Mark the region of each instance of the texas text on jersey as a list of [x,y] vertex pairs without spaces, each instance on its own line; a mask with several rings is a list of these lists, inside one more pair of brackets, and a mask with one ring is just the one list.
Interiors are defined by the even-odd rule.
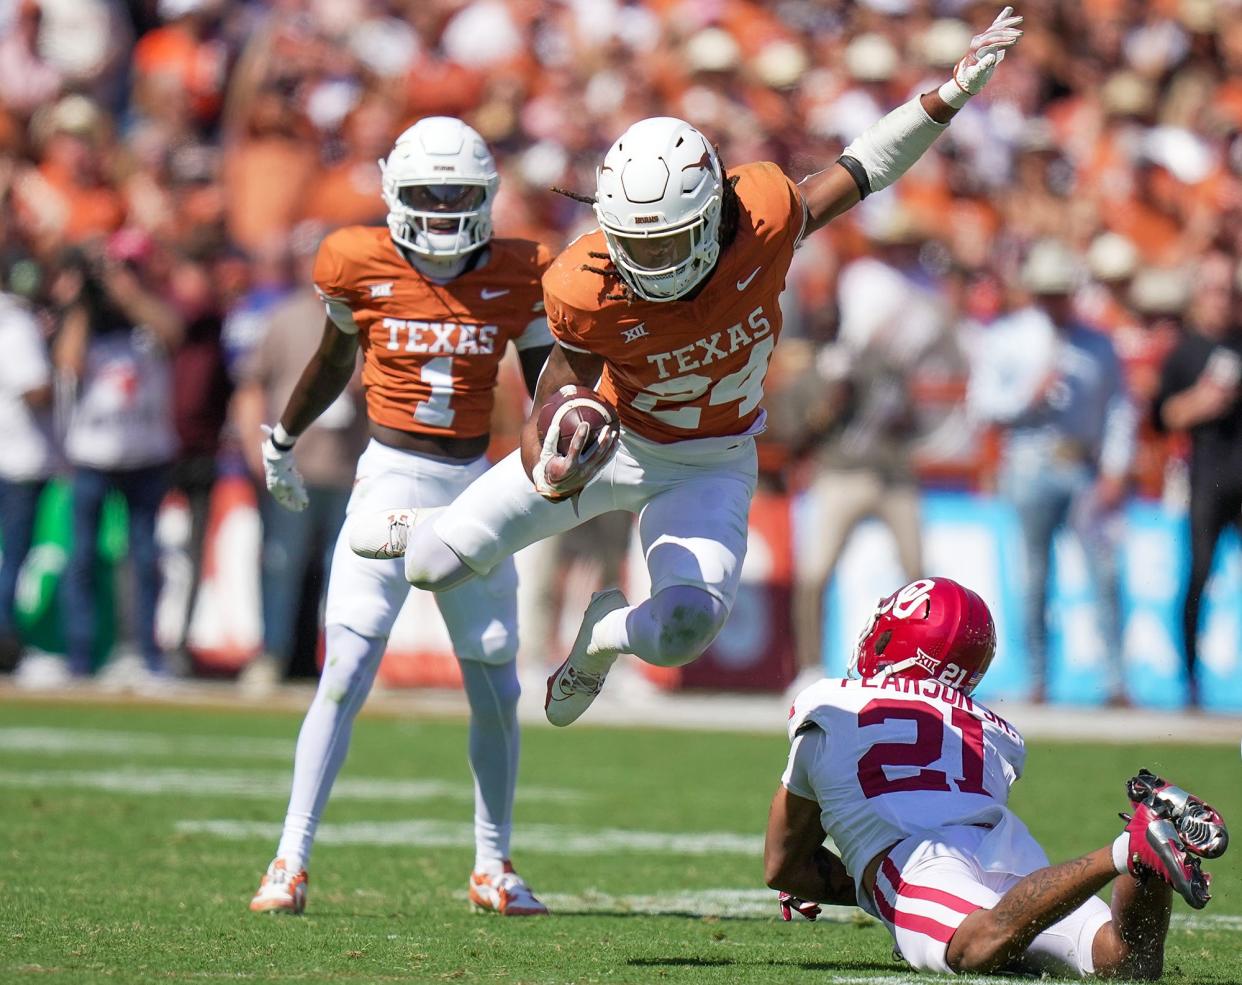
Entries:
[[549,252],[540,244],[518,239],[492,239],[484,263],[443,285],[418,275],[399,253],[385,227],[349,227],[334,232],[321,245],[314,268],[314,282],[338,327],[357,331],[364,356],[363,376],[369,417],[376,423],[399,430],[463,438],[479,437],[489,431],[498,367],[509,340],[519,347],[550,344],[544,319],[540,278],[549,263]]
[[818,727],[824,731],[827,768],[817,772],[815,798],[821,806],[824,829],[835,842],[848,871],[860,884],[863,869],[878,853],[915,832],[955,824],[996,824],[1010,816],[1006,805],[1011,785],[1022,775],[1026,747],[1017,729],[978,701],[939,681],[892,676],[883,679],[826,679],[800,693],[790,714],[789,731],[791,740],[806,729]]
[[623,427],[643,437],[664,443],[688,439],[746,433],[759,420],[764,377],[782,324],[778,300],[803,224],[802,198],[793,183],[772,163],[755,163],[734,170],[740,213],[736,237],[721,254],[716,268],[697,295],[677,302],[655,302],[615,297],[621,282],[581,269],[598,263],[589,256],[605,250],[604,234],[598,230],[576,239],[555,261],[544,276],[543,285],[550,329],[562,347],[596,354],[607,360],[599,390],[618,407]]

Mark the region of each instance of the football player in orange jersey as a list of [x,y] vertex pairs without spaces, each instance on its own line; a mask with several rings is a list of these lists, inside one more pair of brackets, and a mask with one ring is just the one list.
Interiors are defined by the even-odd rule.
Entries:
[[[445,505],[486,470],[485,453],[499,362],[510,342],[515,346],[531,392],[551,346],[539,282],[550,258],[544,246],[530,241],[492,238],[490,208],[499,181],[491,153],[477,133],[457,119],[427,117],[403,133],[381,167],[389,228],[347,227],[324,239],[312,275],[328,311],[320,346],[263,446],[267,487],[278,502],[294,511],[306,507],[306,492],[294,465],[295,438],[337,399],[351,377],[361,348],[371,440],[359,461],[348,513],[367,513],[398,503]],[[371,688],[392,626],[409,590],[400,562],[377,564],[360,560],[341,537],[332,560],[325,612],[325,664],[317,692],[298,737],[290,802],[277,854],[250,906],[254,911],[300,912],[306,903],[306,866],[318,822],[345,756],[354,718]],[[547,913],[509,863],[510,828],[518,763],[516,571],[507,558],[486,576],[436,597],[460,664],[470,708],[469,757],[475,781],[476,865],[468,886],[474,905],[509,916]]]
[[558,257],[542,280],[548,319],[557,343],[539,382],[535,408],[565,384],[597,386],[620,410],[620,435],[604,434],[616,453],[580,455],[589,436],[583,425],[565,455],[557,452],[557,428],[540,444],[534,412],[524,428],[522,446],[433,518],[415,509],[356,517],[350,528],[354,551],[369,557],[405,556],[406,576],[414,586],[440,591],[487,572],[519,548],[612,509],[638,513],[639,533],[651,578],[651,598],[633,607],[616,588],[593,596],[569,656],[549,679],[545,707],[552,724],[571,724],[591,705],[618,653],[631,653],[654,665],[679,666],[695,659],[722,629],[735,596],[746,546],[748,510],[756,479],[754,437],[765,425],[760,403],[768,362],[781,330],[780,294],[797,243],[872,192],[890,185],[923,154],[966,100],[983,88],[1006,52],[1022,35],[1008,6],[971,44],[949,81],[889,113],[848,146],[835,165],[796,185],[770,162],[744,165],[726,174],[711,144],[695,128],[678,119],[654,118],[636,123],[612,146],[598,171],[593,207],[601,228],[579,238]]

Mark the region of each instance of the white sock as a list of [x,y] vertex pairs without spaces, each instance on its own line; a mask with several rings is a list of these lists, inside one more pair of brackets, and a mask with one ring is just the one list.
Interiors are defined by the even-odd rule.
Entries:
[[500,872],[498,865],[509,858],[513,807],[519,762],[520,740],[517,718],[517,706],[520,689],[515,661],[500,665],[491,665],[464,659],[460,663],[464,688],[471,708],[468,753],[475,784],[475,809],[476,871]]
[[697,657],[716,635],[729,613],[725,604],[704,590],[691,586],[671,586],[636,606],[619,609],[605,615],[594,627],[587,652],[588,660],[578,663],[582,669],[595,673],[610,668],[618,653],[630,653],[651,664],[661,666],[680,666]]
[[577,664],[585,672],[595,674],[604,673],[608,671],[620,653],[630,651],[628,620],[631,615],[636,613],[638,607],[627,606],[608,613],[596,624],[592,631],[585,658]]
[[1114,866],[1119,874],[1126,874],[1129,870],[1129,845],[1130,837],[1128,832],[1124,832],[1114,840],[1112,847],[1112,857]]
[[353,722],[370,690],[387,642],[385,638],[366,638],[340,625],[330,625],[325,628],[326,645],[325,664],[316,693],[302,725],[297,741],[291,794],[277,856],[285,859],[288,868],[295,872],[308,864],[316,829],[337,775],[347,755]]

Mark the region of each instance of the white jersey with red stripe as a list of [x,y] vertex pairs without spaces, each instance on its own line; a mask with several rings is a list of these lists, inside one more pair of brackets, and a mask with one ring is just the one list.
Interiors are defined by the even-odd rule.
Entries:
[[803,780],[814,789],[807,791],[786,772],[785,784],[794,794],[818,801],[823,826],[837,848],[849,873],[860,885],[864,868],[877,854],[916,833],[934,831],[948,826],[977,824],[995,827],[1013,816],[1006,805],[1011,786],[1022,773],[1026,749],[1018,730],[986,707],[952,687],[933,681],[891,677],[883,679],[824,679],[799,694],[790,712],[789,731],[791,743],[806,730],[819,728],[824,734],[824,754],[817,758],[813,774]]

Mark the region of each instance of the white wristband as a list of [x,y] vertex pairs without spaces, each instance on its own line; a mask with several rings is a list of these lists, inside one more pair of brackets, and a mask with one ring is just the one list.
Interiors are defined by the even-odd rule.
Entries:
[[964,90],[955,79],[951,78],[939,87],[938,94],[941,100],[949,106],[955,109],[961,109],[971,97],[971,93]]
[[272,429],[271,437],[274,445],[279,449],[283,451],[292,449],[297,439],[297,436],[289,434],[283,425],[278,421]]
[[926,151],[947,126],[933,120],[922,106],[920,97],[916,97],[892,111],[868,128],[844,149],[842,157],[850,157],[857,161],[866,172],[871,192],[878,191],[890,185],[908,170]]

